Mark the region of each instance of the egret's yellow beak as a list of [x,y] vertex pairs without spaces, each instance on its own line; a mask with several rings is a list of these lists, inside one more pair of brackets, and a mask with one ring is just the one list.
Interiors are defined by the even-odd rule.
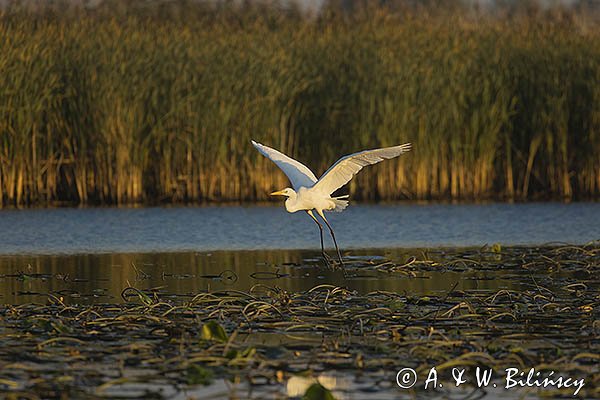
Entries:
[[270,193],[271,196],[275,196],[278,195],[283,196],[285,195],[283,190],[279,190],[281,191],[278,191]]

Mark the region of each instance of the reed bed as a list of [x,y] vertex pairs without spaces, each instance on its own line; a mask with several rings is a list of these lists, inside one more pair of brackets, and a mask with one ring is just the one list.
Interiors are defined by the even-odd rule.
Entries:
[[[323,284],[306,291],[289,291],[259,283],[249,290],[203,291],[196,294],[167,293],[161,290],[123,289],[121,303],[87,305],[72,303],[69,298],[48,292],[47,304],[2,305],[0,311],[0,392],[6,398],[172,398],[178,396],[205,398],[211,393],[217,398],[300,398],[294,383],[305,382],[304,390],[321,375],[333,374],[338,379],[320,380],[338,399],[357,394],[366,398],[392,398],[405,395],[447,398],[455,390],[451,372],[453,367],[466,368],[473,397],[484,396],[488,389],[474,387],[473,368],[494,369],[494,382],[501,388],[505,368],[536,369],[545,377],[552,371],[561,376],[586,380],[578,396],[591,399],[600,396],[599,345],[599,285],[600,249],[597,242],[583,246],[492,248],[445,251],[443,260],[433,261],[424,255],[403,264],[349,265],[350,276],[362,273],[364,268],[384,269],[391,274],[432,270],[465,271],[505,270],[513,272],[515,281],[531,277],[524,290],[477,289],[464,291],[453,288],[424,296],[378,291],[361,294],[335,285]],[[534,397],[572,397],[574,388],[517,388],[504,392],[523,397],[528,391]],[[404,367],[416,369],[420,383],[408,392],[396,387],[396,372]],[[434,365],[444,386],[423,392],[425,379]],[[226,381],[228,389],[218,394],[201,386]],[[302,399],[333,398],[324,395]]]
[[355,13],[327,12],[311,19],[295,12],[256,7],[215,9],[201,2],[161,3],[128,2],[92,9],[3,10],[0,21],[0,206],[66,202],[86,204],[223,200],[264,200],[271,189],[287,186],[286,178],[250,146],[252,138],[299,158],[319,174],[341,155],[365,148],[413,142],[415,151],[397,160],[364,171],[348,188],[354,199],[598,198],[600,187],[600,27],[578,23],[575,13],[555,13],[499,18],[474,18],[457,11],[436,13],[375,8]]

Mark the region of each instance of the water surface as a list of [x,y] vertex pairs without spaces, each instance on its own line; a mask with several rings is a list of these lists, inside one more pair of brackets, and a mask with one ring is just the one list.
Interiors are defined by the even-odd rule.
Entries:
[[[363,293],[380,290],[413,295],[433,295],[452,290],[479,290],[516,289],[522,287],[520,281],[514,281],[508,272],[499,271],[449,270],[445,268],[408,275],[379,271],[373,267],[391,261],[400,265],[416,257],[420,259],[440,259],[444,251],[430,252],[420,248],[399,250],[356,250],[345,253],[348,268],[360,264],[345,277],[341,271],[326,268],[320,257],[320,252],[308,250],[187,252],[173,253],[135,253],[113,254],[0,256],[0,304],[45,303],[49,294],[58,297],[69,303],[120,303],[123,289],[130,286],[178,301],[188,300],[200,292],[227,290],[249,291],[256,284],[275,286],[291,292],[305,291],[321,284],[335,284]],[[530,281],[525,270],[525,281]]]
[[[0,254],[60,254],[127,253],[238,250],[314,249],[319,247],[318,228],[304,212],[289,214],[280,206],[210,206],[205,207],[53,209],[13,210],[0,210]],[[442,246],[479,246],[492,243],[501,243],[505,245],[563,242],[582,244],[600,238],[600,203],[528,203],[522,204],[447,205],[435,204],[353,205],[344,212],[326,214],[335,229],[340,246],[344,249],[437,247]]]
[[[420,358],[432,366],[481,348],[492,355],[491,359],[510,358],[513,344],[536,355],[535,364],[557,359],[570,363],[578,352],[595,353],[595,345],[587,340],[595,318],[592,300],[598,291],[596,247],[535,248],[547,242],[586,243],[600,238],[600,205],[595,203],[547,204],[427,205],[407,204],[354,206],[341,214],[329,214],[347,262],[347,275],[325,267],[319,251],[318,229],[304,213],[288,214],[280,207],[260,206],[20,210],[0,211],[0,302],[13,320],[9,328],[21,327],[25,333],[14,343],[31,342],[23,348],[34,349],[49,339],[82,329],[80,353],[73,352],[74,342],[55,342],[26,356],[27,360],[40,359],[32,379],[29,364],[21,369],[21,376],[8,369],[2,379],[19,379],[18,384],[38,390],[46,380],[56,385],[55,371],[76,371],[80,375],[64,386],[89,389],[89,379],[98,379],[99,370],[121,363],[132,381],[108,387],[105,395],[117,397],[143,397],[149,391],[171,398],[269,398],[300,397],[315,380],[332,389],[339,399],[391,399],[409,396],[395,385],[395,372]],[[115,342],[101,340],[101,353],[88,351],[93,340],[86,324],[65,314],[64,323],[56,324],[57,312],[42,316],[36,311],[22,321],[18,310],[47,309],[49,303],[79,315],[79,310],[111,310],[127,300],[137,305],[146,300],[168,307],[192,303],[195,296],[229,296],[233,293],[254,295],[261,291],[274,294],[257,303],[285,300],[286,296],[331,288],[338,285],[349,290],[348,305],[335,304],[346,313],[345,307],[357,307],[352,298],[366,296],[359,304],[368,311],[386,310],[383,329],[375,319],[349,319],[342,333],[324,335],[314,324],[313,310],[303,317],[304,332],[253,330],[239,335],[240,346],[253,346],[272,362],[278,361],[270,349],[290,347],[278,356],[285,366],[302,352],[307,361],[296,360],[304,369],[325,352],[323,346],[343,343],[331,360],[339,364],[318,364],[311,377],[289,370],[285,381],[265,380],[262,384],[243,378],[233,385],[218,369],[212,386],[176,385],[185,369],[175,371],[177,379],[164,380],[164,374],[139,364],[139,353],[123,355],[127,335],[115,330]],[[183,336],[171,360],[180,359],[181,348],[198,349],[197,326]],[[358,370],[346,358],[360,354],[368,361],[386,359],[386,365]],[[489,398],[537,398],[526,391],[486,390]],[[74,354],[68,366],[48,363],[47,355]],[[153,332],[146,344],[161,342],[160,353],[176,339],[166,337],[159,339]],[[21,359],[23,355],[7,342],[3,352]],[[551,341],[560,344],[560,353],[547,353]],[[368,307],[379,296],[397,299]],[[78,361],[83,353],[103,362]],[[390,335],[393,329],[401,329],[400,343]],[[563,320],[567,317],[582,321],[581,328]],[[266,327],[286,321],[273,321],[265,314]],[[453,397],[469,398],[469,388]],[[455,344],[439,348],[441,338]],[[95,326],[104,323],[93,318],[86,322]],[[294,313],[292,323],[297,325],[300,313]],[[576,335],[562,337],[570,328]],[[135,336],[133,347],[144,341]],[[369,332],[349,334],[359,328]],[[432,353],[421,353],[428,344]],[[469,308],[479,303],[480,311]],[[65,322],[74,326],[64,331]],[[149,360],[157,359],[152,349]],[[387,271],[385,265],[398,266]],[[240,377],[251,376],[244,370]]]

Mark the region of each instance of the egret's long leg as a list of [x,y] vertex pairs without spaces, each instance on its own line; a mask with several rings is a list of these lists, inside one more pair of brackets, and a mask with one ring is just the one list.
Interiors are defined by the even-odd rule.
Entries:
[[320,241],[322,253],[322,255],[325,261],[329,266],[330,263],[330,256],[326,253],[324,249],[323,228],[321,224],[316,218],[312,212],[312,210],[306,210],[307,214],[313,219],[318,226],[320,230]]
[[341,266],[344,267],[344,264],[342,258],[341,253],[337,244],[337,243],[334,232],[330,224],[329,224],[322,211],[317,210],[319,214],[325,222],[328,227],[332,237],[334,244],[335,245],[339,260]]

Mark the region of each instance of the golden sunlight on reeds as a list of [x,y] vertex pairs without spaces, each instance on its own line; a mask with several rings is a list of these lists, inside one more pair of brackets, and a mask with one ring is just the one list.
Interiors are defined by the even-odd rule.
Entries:
[[0,17],[0,206],[67,201],[77,203],[130,203],[147,201],[263,200],[272,189],[286,186],[286,178],[252,148],[249,140],[256,139],[302,160],[319,174],[340,155],[361,149],[413,142],[414,150],[409,156],[362,172],[348,189],[354,198],[392,199],[591,198],[600,196],[600,27],[581,27],[569,17],[531,17],[473,20],[450,14],[413,13],[409,16],[380,9],[349,18],[335,13],[316,18],[257,11],[188,11],[195,18],[175,17],[171,14],[139,15],[131,10],[26,13],[5,11]]

